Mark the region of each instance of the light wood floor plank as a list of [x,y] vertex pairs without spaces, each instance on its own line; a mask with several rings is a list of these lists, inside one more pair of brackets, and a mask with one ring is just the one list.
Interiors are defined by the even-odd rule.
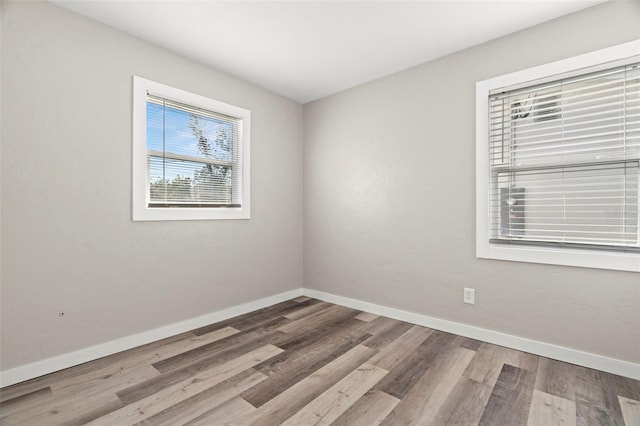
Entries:
[[46,387],[8,400],[3,403],[2,404],[0,412],[0,420],[20,412],[21,411],[27,411],[36,409],[54,398],[50,387]]
[[465,371],[464,376],[470,379],[487,385],[493,387],[500,373],[504,360],[498,357],[497,354],[498,346],[484,343],[476,350],[476,355]]
[[631,426],[640,425],[640,401],[633,400],[625,397],[619,396],[620,405],[622,413],[623,418],[627,426]]
[[283,426],[310,425],[329,425],[350,407],[372,387],[376,383],[387,374],[387,371],[368,363],[364,363],[304,407],[284,422]]
[[303,318],[311,314],[315,313],[329,309],[332,305],[328,303],[324,302],[320,302],[315,304],[307,306],[301,309],[296,310],[292,312],[285,314],[284,317],[293,320],[295,320]]
[[534,390],[530,408],[527,426],[553,425],[566,426],[576,426],[576,406],[575,402],[543,392],[538,390]]
[[71,425],[82,424],[122,407],[122,403],[115,394],[109,393],[106,393],[84,398],[79,394],[72,399],[62,398],[57,398],[54,394],[52,399],[46,403],[31,410],[21,412],[22,416],[10,416],[2,420],[2,425]]
[[398,404],[400,400],[383,392],[374,390],[370,390],[335,420],[332,424],[334,426],[371,426],[380,424]]
[[371,313],[365,312],[361,312],[363,313],[358,314],[355,318],[365,322],[369,322],[379,317],[380,316]]
[[223,339],[239,333],[240,330],[230,327],[225,327],[215,331],[198,336],[195,335],[192,337],[171,343],[152,352],[141,357],[141,360],[150,364],[154,364],[163,360],[197,348]]
[[98,370],[98,374],[90,374],[79,376],[71,380],[64,381],[56,384],[52,384],[52,390],[55,394],[57,398],[76,398],[80,396],[85,398],[93,394],[106,393],[116,393],[132,384],[137,383],[157,377],[160,373],[150,365],[144,363],[140,363],[117,369],[108,369],[109,372],[105,373],[104,368]]
[[[60,423],[56,423],[56,425],[65,426],[82,426],[97,418],[112,412],[123,406],[120,401],[113,400],[109,402],[104,401],[99,405],[92,405],[93,408],[89,410],[79,410],[76,412],[70,412],[70,419],[66,420],[60,419]],[[77,411],[78,405],[74,403],[73,408]],[[36,424],[46,424],[44,423],[33,423]]]
[[[184,426],[210,426],[214,425],[219,426],[242,426],[241,419],[250,415],[257,409],[240,397],[236,397],[220,405],[192,420],[184,424]],[[265,426],[271,424],[267,418],[265,421]]]
[[378,318],[370,322],[363,326],[363,331],[364,330],[373,336],[365,342],[365,345],[373,349],[378,350],[385,347],[414,326],[411,324],[383,317],[378,317]]

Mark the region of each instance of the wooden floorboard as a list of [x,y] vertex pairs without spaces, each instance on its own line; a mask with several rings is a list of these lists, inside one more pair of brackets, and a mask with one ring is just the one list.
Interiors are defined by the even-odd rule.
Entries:
[[504,420],[507,416],[512,420],[514,424],[525,424],[527,423],[534,386],[534,378],[532,373],[526,370],[515,367],[508,364],[504,364],[492,392],[479,424],[500,426],[504,424]]
[[0,390],[0,425],[29,425],[337,425],[441,425],[462,426],[477,425],[536,426],[559,425],[594,426],[640,426],[640,381],[541,357],[305,297],[299,297],[179,335],[21,383]]

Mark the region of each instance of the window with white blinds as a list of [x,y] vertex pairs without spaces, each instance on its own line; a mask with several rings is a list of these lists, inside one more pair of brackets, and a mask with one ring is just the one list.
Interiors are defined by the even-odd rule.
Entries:
[[476,83],[476,257],[483,258],[640,272],[640,216],[639,199],[640,177],[640,39],[630,42],[481,81]]
[[489,98],[490,234],[493,242],[572,245],[576,247],[627,250],[636,250],[640,247],[638,228],[638,197],[640,162],[640,68],[638,63],[579,75],[536,85],[491,93]]
[[146,142],[149,173],[149,207],[241,207],[240,177],[242,176],[242,164],[239,152],[239,122],[237,118],[198,108],[147,93],[146,119],[147,133]]
[[249,218],[249,182],[248,157],[249,142],[248,135],[250,113],[246,110],[138,77],[134,77],[134,220],[172,220]]

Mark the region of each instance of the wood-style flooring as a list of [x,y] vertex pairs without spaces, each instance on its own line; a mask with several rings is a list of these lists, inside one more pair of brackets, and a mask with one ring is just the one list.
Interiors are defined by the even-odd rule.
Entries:
[[0,424],[5,425],[276,425],[497,425],[501,426],[594,425],[640,425],[640,381],[581,367],[308,298],[301,297],[205,327],[9,387],[0,390]]

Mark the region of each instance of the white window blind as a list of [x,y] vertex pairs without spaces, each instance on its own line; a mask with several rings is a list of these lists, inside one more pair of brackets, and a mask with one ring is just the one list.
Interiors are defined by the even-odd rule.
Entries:
[[640,248],[639,231],[640,121],[640,69],[637,64],[585,73],[553,81],[489,93],[489,165],[490,175],[489,204],[490,238],[492,243],[572,246],[576,247],[636,251]]
[[187,207],[242,207],[241,183],[242,175],[242,156],[240,152],[240,131],[241,119],[199,108],[151,94],[147,94],[146,113],[146,144],[148,175],[148,208]]

